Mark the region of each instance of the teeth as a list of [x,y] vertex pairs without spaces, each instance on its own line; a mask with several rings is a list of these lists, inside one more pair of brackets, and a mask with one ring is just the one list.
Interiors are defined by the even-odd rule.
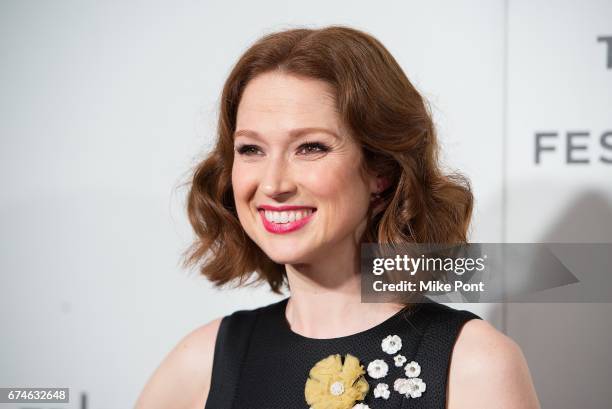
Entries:
[[301,219],[308,216],[313,213],[313,209],[306,209],[298,211],[282,211],[282,212],[266,210],[264,212],[264,217],[269,221],[275,223],[284,223],[293,222]]

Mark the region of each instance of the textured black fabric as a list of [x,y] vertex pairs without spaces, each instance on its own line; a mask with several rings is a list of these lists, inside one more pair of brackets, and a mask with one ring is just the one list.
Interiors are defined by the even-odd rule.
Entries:
[[236,311],[231,315],[223,318],[219,327],[215,345],[210,391],[206,402],[205,409],[230,409],[233,399],[236,394],[237,385],[244,360],[257,315],[258,310],[246,311]]
[[[463,324],[471,319],[481,318],[471,312],[456,310],[438,303],[413,304],[369,330],[343,337],[328,339],[316,339],[304,337],[292,331],[285,317],[287,298],[278,302],[252,310],[238,311],[223,318],[216,341],[210,390],[205,409],[309,409],[304,397],[305,384],[310,370],[319,360],[333,354],[350,354],[358,358],[366,370],[368,363],[376,359],[383,359],[389,365],[389,373],[382,379],[372,379],[366,372],[365,377],[371,388],[363,402],[372,409],[429,408],[446,408],[446,387],[451,353],[458,334]],[[402,349],[396,353],[406,356],[408,362],[415,360],[421,367],[420,377],[426,384],[426,391],[418,398],[407,398],[392,389],[395,378],[406,378],[403,367],[394,366],[393,356],[382,351],[381,342],[387,335],[398,335],[402,340]],[[373,391],[378,382],[389,384],[390,395],[389,399],[374,398]]]

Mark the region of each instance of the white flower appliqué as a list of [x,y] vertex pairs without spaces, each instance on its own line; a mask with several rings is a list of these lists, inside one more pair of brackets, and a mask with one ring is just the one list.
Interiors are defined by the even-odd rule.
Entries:
[[382,378],[386,376],[388,372],[388,365],[384,360],[378,359],[373,361],[368,364],[367,371],[369,376],[374,379],[378,379]]
[[385,383],[378,383],[373,392],[375,398],[379,398],[388,399],[390,395],[389,386]]
[[354,405],[352,409],[370,409],[370,407],[366,404],[361,403]]
[[407,360],[406,357],[400,354],[399,354],[394,357],[395,365],[397,367],[401,367],[406,361]]
[[405,395],[408,398],[416,398],[421,397],[423,392],[425,392],[426,388],[426,384],[419,378],[411,378],[407,379],[403,378],[398,378],[394,383],[394,389],[401,394]]
[[394,390],[400,393],[401,394],[405,394],[409,391],[409,387],[407,383],[408,379],[403,378],[399,378],[394,381]]
[[411,378],[415,378],[419,376],[421,371],[421,367],[420,366],[417,362],[413,361],[412,361],[406,365],[404,369],[405,369],[405,373],[407,377]]
[[381,345],[383,351],[389,354],[395,354],[400,350],[402,346],[402,342],[401,338],[397,335],[390,335],[383,339]]
[[421,397],[422,393],[425,392],[426,388],[426,384],[419,378],[410,378],[409,380],[408,378],[409,386],[409,390],[408,395],[409,393],[410,397],[415,398]]

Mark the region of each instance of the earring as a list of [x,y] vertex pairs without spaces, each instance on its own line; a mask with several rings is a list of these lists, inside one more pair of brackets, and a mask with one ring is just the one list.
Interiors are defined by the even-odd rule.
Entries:
[[372,201],[379,200],[381,198],[381,194],[379,193],[373,193],[371,199]]

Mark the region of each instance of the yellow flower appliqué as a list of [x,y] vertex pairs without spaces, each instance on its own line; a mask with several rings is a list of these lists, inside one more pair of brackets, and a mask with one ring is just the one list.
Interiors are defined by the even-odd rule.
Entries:
[[357,400],[363,400],[369,389],[369,385],[362,375],[365,373],[364,367],[360,364],[357,358],[349,354],[346,355],[343,363],[339,354],[335,354],[327,357],[316,363],[310,371],[305,387],[305,399],[312,409],[351,409]]

